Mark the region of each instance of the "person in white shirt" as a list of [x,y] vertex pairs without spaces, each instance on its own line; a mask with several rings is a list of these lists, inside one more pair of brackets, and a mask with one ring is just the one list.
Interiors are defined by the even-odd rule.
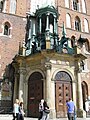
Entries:
[[86,98],[85,104],[85,108],[86,114],[87,117],[89,110],[89,102]]
[[40,103],[39,104],[39,114],[40,112],[39,120],[42,119],[44,107],[43,105],[44,101],[44,99],[41,99]]
[[18,120],[19,110],[19,100],[17,98],[16,100],[13,107],[13,120],[16,120],[14,119]]

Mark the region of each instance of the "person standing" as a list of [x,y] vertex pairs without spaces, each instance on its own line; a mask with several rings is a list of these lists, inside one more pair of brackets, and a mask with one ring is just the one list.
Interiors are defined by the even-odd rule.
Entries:
[[70,97],[69,100],[66,104],[67,108],[67,112],[68,120],[74,120],[74,117],[75,107],[74,103]]
[[88,99],[86,99],[85,104],[85,105],[86,117],[88,116],[89,108],[89,103]]
[[20,100],[16,99],[13,107],[13,120],[16,120],[14,119],[18,120],[19,114],[19,101]]
[[44,101],[44,99],[41,99],[40,103],[39,104],[39,114],[40,112],[39,120],[42,119],[44,107],[43,105]]
[[49,111],[50,113],[49,106],[48,107],[47,103],[44,99],[43,108],[44,106],[43,113],[42,120],[49,120]]
[[19,109],[19,114],[18,119],[20,120],[24,120],[24,115],[25,115],[23,107],[23,102],[20,102]]

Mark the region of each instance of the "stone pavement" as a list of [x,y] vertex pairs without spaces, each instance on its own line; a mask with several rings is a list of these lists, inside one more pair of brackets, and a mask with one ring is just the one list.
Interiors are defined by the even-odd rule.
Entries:
[[[12,118],[12,115],[6,114],[4,115],[0,114],[0,120],[12,120],[13,116]],[[33,118],[25,117],[25,119],[23,120],[38,120],[38,118]],[[76,118],[76,120],[90,120],[90,118]],[[66,118],[60,118],[58,119],[49,119],[52,120],[69,120]]]

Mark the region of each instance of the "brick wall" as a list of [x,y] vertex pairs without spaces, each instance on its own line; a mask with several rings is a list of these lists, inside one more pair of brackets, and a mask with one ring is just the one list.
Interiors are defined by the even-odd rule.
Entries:
[[[17,16],[15,15],[6,14],[0,13],[0,55],[1,57],[0,62],[1,66],[0,71],[0,79],[1,77],[3,72],[4,72],[6,65],[10,64],[12,60],[12,59],[18,52],[19,46],[19,42],[24,40],[25,38],[25,31],[26,33],[25,29],[26,23],[26,18]],[[11,37],[3,35],[2,34],[3,30],[2,25],[7,21],[10,23],[11,27]]]
[[[65,5],[64,0],[56,0],[56,6],[58,9],[58,11],[60,15],[59,14],[58,25],[58,32],[60,39],[62,36],[62,30],[63,22],[65,23],[66,31],[66,36],[68,37],[72,37],[70,36],[74,35],[78,41],[79,38],[81,33],[81,36],[88,39],[89,41],[89,46],[90,44],[90,0],[85,0],[86,2],[86,7],[87,7],[86,9],[87,13],[78,12],[73,10],[72,9],[72,4],[70,1],[70,10],[69,8],[65,8]],[[88,86],[88,91],[90,91],[90,65],[89,67],[90,59],[90,55],[86,55],[87,57],[87,66],[88,70],[87,72],[83,72],[81,80],[86,82]],[[78,16],[80,18],[81,22],[81,32],[74,30],[74,21],[76,16]],[[71,28],[67,28],[66,25],[66,14],[69,13],[71,17]],[[84,30],[84,21],[85,17],[88,21],[89,25],[89,33],[85,33]],[[82,5],[81,5],[80,6],[82,12]],[[79,0],[80,2],[80,4],[82,3],[81,0]],[[90,97],[90,92],[89,95]],[[58,4],[58,8],[57,6]]]

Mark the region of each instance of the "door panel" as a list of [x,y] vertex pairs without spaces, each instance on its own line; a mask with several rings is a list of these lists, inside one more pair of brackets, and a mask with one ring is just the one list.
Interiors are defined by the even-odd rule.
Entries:
[[39,103],[40,101],[43,97],[43,81],[41,80],[37,80],[39,79],[35,80],[37,79],[33,80],[35,79],[31,80],[29,80],[28,89],[28,116],[33,117],[38,117],[39,115]]
[[70,82],[62,81],[64,82],[60,81],[56,81],[55,87],[56,89],[56,111],[57,117],[66,117],[67,116],[66,103],[69,98],[70,96],[71,98],[71,86]]

